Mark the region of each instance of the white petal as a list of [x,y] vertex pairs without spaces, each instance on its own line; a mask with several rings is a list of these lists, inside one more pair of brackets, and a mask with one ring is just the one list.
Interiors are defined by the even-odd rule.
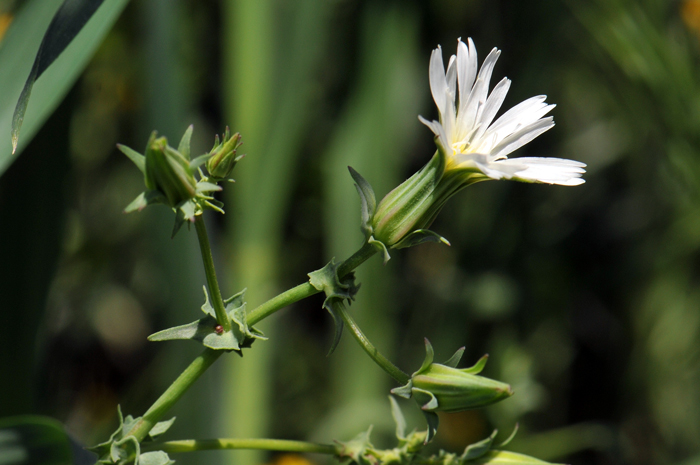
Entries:
[[554,126],[553,117],[547,117],[520,129],[502,140],[494,147],[490,151],[493,159],[503,158],[514,151],[531,141]]
[[469,48],[460,40],[458,41],[457,62],[457,66],[459,90],[460,109],[468,98],[471,89],[474,83],[478,68],[477,57],[477,52],[471,38],[468,39]]
[[448,63],[446,74],[446,78],[447,86],[452,104],[454,106],[456,98],[457,92],[456,84],[457,74],[456,56],[452,55]]
[[461,101],[458,113],[457,124],[461,131],[465,129],[470,130],[479,119],[487,98],[490,81],[494,66],[500,55],[500,51],[494,47],[489,54],[482,65],[474,85],[466,101]]
[[421,123],[422,123],[429,127],[438,139],[438,144],[442,146],[444,150],[446,150],[448,154],[451,154],[452,152],[451,146],[448,144],[448,140],[444,129],[442,125],[437,121],[429,121],[421,116],[419,115],[418,117]]
[[429,68],[429,77],[431,92],[439,112],[442,115],[446,106],[447,85],[442,57],[441,46],[432,51]]
[[540,96],[532,97],[511,108],[494,122],[488,129],[488,133],[499,133],[499,140],[510,134],[519,128],[533,123],[541,118],[555,107],[555,105],[549,105],[545,103],[546,96],[542,95]]
[[[581,177],[584,171],[585,164],[571,160],[555,158],[543,158],[525,157],[523,158],[509,159],[496,161],[489,164],[488,167],[492,172],[500,174],[504,178],[509,179],[513,178],[525,181],[572,186],[581,184],[585,182]],[[491,174],[485,173],[491,177],[494,177]]]
[[511,81],[504,77],[495,87],[489,96],[484,106],[483,112],[477,123],[479,125],[479,129],[474,136],[475,140],[479,138],[485,133],[502,104],[506,96],[510,86]]

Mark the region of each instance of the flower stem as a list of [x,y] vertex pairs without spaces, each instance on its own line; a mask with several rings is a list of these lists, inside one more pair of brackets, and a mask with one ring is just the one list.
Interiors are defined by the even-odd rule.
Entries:
[[143,451],[152,450],[161,450],[167,453],[176,453],[206,450],[241,449],[251,449],[294,452],[305,453],[317,453],[335,455],[338,453],[338,446],[327,444],[319,444],[301,441],[270,439],[211,439],[207,440],[188,440],[170,441],[158,444],[150,444],[141,446]]
[[337,304],[334,308],[339,314],[355,339],[369,356],[383,369],[398,382],[403,385],[409,383],[410,377],[396,366],[382,354],[375,347],[363,333],[357,324],[347,312],[342,304]]
[[206,349],[190,364],[145,413],[142,418],[125,436],[134,435],[140,443],[145,438],[153,427],[163,416],[181,397],[194,383],[225,351],[218,350]]
[[[251,326],[281,309],[296,302],[320,292],[308,282],[306,282],[288,290],[271,299],[252,310],[247,316],[247,323]],[[371,245],[366,243],[363,247],[342,263],[338,270],[338,276],[341,278],[356,268],[376,253],[376,249]]]
[[209,291],[211,295],[213,307],[215,311],[217,321],[222,327],[224,331],[231,331],[231,322],[226,312],[218,282],[215,269],[210,245],[203,215],[197,215],[195,218],[195,224],[198,237]]

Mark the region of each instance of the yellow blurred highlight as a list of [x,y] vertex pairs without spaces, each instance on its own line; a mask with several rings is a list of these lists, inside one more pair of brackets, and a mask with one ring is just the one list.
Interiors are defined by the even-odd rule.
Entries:
[[7,30],[15,17],[12,14],[8,13],[2,13],[4,14],[0,14],[0,41],[2,41]]
[[685,0],[681,3],[680,10],[682,19],[686,26],[693,31],[696,35],[700,36],[700,0]]
[[298,454],[287,453],[275,457],[268,465],[317,465]]

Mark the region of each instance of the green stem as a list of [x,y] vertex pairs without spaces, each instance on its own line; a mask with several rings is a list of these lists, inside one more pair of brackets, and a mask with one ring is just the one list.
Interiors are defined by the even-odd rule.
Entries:
[[210,245],[203,215],[199,215],[195,217],[195,224],[198,237],[209,291],[211,295],[213,307],[215,311],[217,321],[226,332],[231,331],[231,322],[226,312],[218,282],[215,269]]
[[[320,292],[308,282],[306,282],[284,292],[257,307],[247,314],[247,323],[251,326],[281,309],[298,301],[316,294]],[[363,247],[342,263],[338,270],[338,274],[340,278],[352,271],[376,253],[376,249],[371,245],[366,243]]]
[[[139,442],[143,441],[153,427],[193,384],[225,351],[207,349],[195,359],[154,403],[135,426],[126,435],[135,436]],[[226,314],[216,276],[210,247],[205,225],[202,216],[197,216],[195,221],[208,284],[218,321],[227,330],[231,330],[230,321]],[[304,298],[320,292],[307,282],[289,290],[268,301],[255,309],[249,314],[247,319],[249,324],[254,324],[282,308]],[[371,257],[377,251],[366,243],[362,248],[343,263],[339,269],[339,275],[342,277]],[[296,441],[256,440],[239,440],[250,441],[245,444],[258,444],[254,441],[270,441],[262,444],[296,444]],[[298,450],[304,452],[335,453],[335,449],[331,452],[326,447],[335,447],[329,446],[314,445],[320,450]],[[225,444],[244,444],[238,440],[220,440]],[[252,448],[242,446],[238,447],[215,447],[217,448]],[[210,442],[195,441],[195,443],[210,444]],[[310,444],[308,443],[298,443],[296,447],[303,447],[299,444]],[[259,445],[253,448],[265,448]],[[228,329],[223,323],[228,323]]]
[[125,436],[132,435],[136,437],[139,442],[143,441],[153,427],[164,415],[182,396],[194,383],[225,351],[218,350],[207,349],[190,364],[145,413],[142,418]]
[[338,445],[320,444],[299,441],[272,439],[210,439],[208,440],[191,440],[169,441],[164,443],[143,445],[141,451],[154,450],[161,450],[167,453],[176,453],[206,450],[241,449],[250,449],[307,453],[317,453],[335,455],[338,453]]
[[409,383],[410,377],[396,366],[382,354],[377,350],[361,330],[357,324],[345,310],[344,305],[335,305],[334,308],[339,314],[355,339],[369,356],[383,369],[398,382],[403,385]]

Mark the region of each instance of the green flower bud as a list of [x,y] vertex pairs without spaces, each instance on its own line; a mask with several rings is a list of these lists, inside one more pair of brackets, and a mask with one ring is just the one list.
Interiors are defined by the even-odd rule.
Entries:
[[182,203],[195,197],[197,193],[197,182],[190,167],[190,161],[177,151],[168,145],[165,137],[156,138],[155,131],[149,139],[145,155],[145,182],[148,189],[158,191],[166,197],[169,205],[174,209]]
[[406,386],[392,390],[392,393],[408,398],[413,396],[424,411],[429,412],[441,411],[446,412],[455,412],[487,406],[509,397],[513,394],[511,387],[507,384],[477,375],[483,370],[488,356],[483,357],[473,367],[462,369],[456,368],[464,350],[460,349],[447,361],[443,364],[433,363],[434,352],[430,343],[426,338],[426,358],[419,370],[414,373]]
[[228,126],[220,144],[218,134],[215,138],[214,148],[209,152],[210,156],[206,163],[206,167],[208,171],[213,179],[225,179],[229,177],[236,164],[244,155],[236,155],[237,148],[242,144],[240,134],[236,133],[231,136]]

